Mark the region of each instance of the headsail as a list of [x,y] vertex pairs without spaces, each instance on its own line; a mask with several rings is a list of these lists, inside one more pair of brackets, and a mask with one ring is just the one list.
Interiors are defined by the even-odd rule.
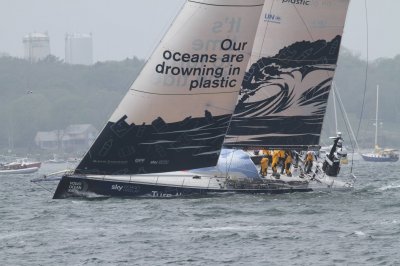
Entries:
[[134,83],[90,149],[76,169],[76,173],[121,174],[129,174],[163,172],[205,167],[215,165],[232,115],[251,51],[264,0],[188,0]]
[[266,0],[248,69],[243,82],[237,105],[224,146],[237,147],[304,148],[308,146],[318,145],[330,90],[336,66],[349,0],[334,1],[330,0],[299,0],[295,1],[285,0]]

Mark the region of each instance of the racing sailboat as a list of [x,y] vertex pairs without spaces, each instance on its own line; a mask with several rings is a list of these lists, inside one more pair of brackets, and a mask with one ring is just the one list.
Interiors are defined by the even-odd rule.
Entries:
[[[315,170],[309,179],[304,176],[275,179],[261,177],[257,168],[243,149],[251,147],[267,147],[304,150],[318,144],[324,114],[331,84],[337,61],[348,1],[329,2],[325,0],[311,1],[239,0],[187,0],[181,11],[116,110],[85,156],[73,172],[62,177],[53,198],[87,195],[91,193],[109,196],[142,196],[165,197],[224,192],[257,193],[284,193],[298,191],[313,191],[312,182],[320,184],[325,188],[350,189],[352,184],[333,180],[326,173],[337,175],[338,167],[334,159],[334,148],[324,170]],[[342,141],[341,136],[334,138],[336,148]]]

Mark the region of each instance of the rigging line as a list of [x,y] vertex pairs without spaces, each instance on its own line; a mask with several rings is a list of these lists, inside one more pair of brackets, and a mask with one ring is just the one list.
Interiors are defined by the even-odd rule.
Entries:
[[228,160],[227,162],[227,166],[226,164],[227,169],[226,170],[227,172],[226,173],[228,178],[228,174],[231,168],[232,163],[234,158],[234,154],[237,150],[238,149],[233,149],[233,152],[230,154],[232,155],[230,159],[229,166],[228,165]]
[[[263,37],[260,50],[258,55],[257,58],[258,58],[257,60],[261,58],[261,54],[264,46],[264,43],[266,39],[268,29],[270,24],[270,20],[268,19],[267,18],[267,22]],[[272,14],[272,11],[275,1],[276,0],[272,1],[271,8],[270,6],[269,14]],[[261,21],[261,18],[260,19]]]
[[300,18],[306,29],[312,41],[314,42],[315,40],[312,35],[311,31],[308,26],[303,17],[296,6],[294,5],[293,5],[296,12]]
[[[297,59],[283,58],[275,57],[271,57],[269,58],[277,61],[290,62],[310,62],[312,63],[316,61],[315,59]],[[334,65],[335,65],[336,67],[337,63],[330,63],[328,58],[328,60],[327,64]],[[330,61],[332,61],[331,59]]]
[[[224,140],[222,144],[221,149],[224,147],[224,144],[228,134],[235,114],[236,107],[234,107],[234,109],[230,117],[230,119],[224,136]],[[236,135],[236,141],[235,139],[234,143],[237,143],[239,138],[239,134],[237,137]],[[227,174],[228,176],[228,172],[227,170]]]
[[[343,108],[345,121],[349,126],[350,132],[353,139],[355,143],[355,147],[357,150],[358,152],[360,149],[358,143],[352,128],[351,125],[350,121],[348,117],[347,112],[345,108],[342,100],[340,96],[340,94],[338,94],[339,103],[342,107]],[[338,88],[336,84],[335,83],[335,87]],[[338,92],[337,89],[336,91]]]
[[[296,12],[300,18],[306,29],[312,41],[314,42],[316,41],[313,36],[311,30],[306,22],[304,18],[296,6],[294,5]],[[327,70],[324,71],[327,77],[328,78],[332,78],[332,82],[334,77],[334,75],[336,70],[339,54],[339,50],[337,55],[336,62],[334,65],[335,67],[333,70],[334,72],[332,76],[331,77],[330,72],[331,71]],[[332,83],[331,83],[329,91],[332,87]],[[327,104],[325,107],[325,111],[326,113]],[[325,40],[328,42],[329,42],[329,40]],[[343,28],[342,31],[343,33]],[[314,65],[313,63],[312,65]],[[339,48],[340,50],[340,47]]]
[[[294,8],[296,12],[300,18],[306,29],[309,35],[310,39],[314,42],[316,41],[312,34],[312,32],[309,26],[306,22],[304,18],[296,6],[294,6]],[[296,59],[290,61],[300,61],[298,62],[305,61],[305,62],[308,60],[294,60]],[[336,63],[332,65],[335,65],[335,69],[336,69],[338,58],[336,59]],[[330,72],[326,71],[327,76],[329,77],[329,73]],[[311,60],[309,61],[313,61],[315,60]],[[342,29],[344,28],[342,27],[341,27]],[[327,41],[329,41],[328,39]]]
[[[350,134],[351,134],[349,130],[349,126],[345,118],[345,124],[344,122],[347,132],[347,133],[349,136],[349,140],[352,150],[353,156],[352,154],[351,163],[350,173],[354,172],[353,171],[354,161],[354,145]],[[335,94],[334,92],[335,98],[334,101],[337,100],[339,104],[339,108],[343,117],[344,117],[345,113],[344,107],[340,103],[340,99],[339,94],[337,88],[336,84],[334,87]]]
[[356,135],[356,139],[358,139],[360,129],[364,111],[365,105],[366,94],[368,81],[369,61],[369,30],[368,15],[368,11],[367,0],[364,1],[365,5],[366,29],[366,54],[366,59],[365,78],[364,89],[362,105],[359,121],[359,122]]
[[[261,58],[263,49],[267,34],[270,23],[270,21],[271,20],[267,19],[266,27],[264,31],[264,32],[260,49],[258,53],[259,54],[255,56],[258,58],[254,61],[258,61]],[[271,4],[271,6],[269,10],[269,14],[272,14],[272,10],[275,2],[275,0],[273,0]],[[231,120],[229,124],[228,130],[229,132],[229,127],[231,126],[231,122],[235,114],[235,112],[234,112],[231,117]],[[251,54],[250,57],[248,64],[248,67],[252,61],[253,54]],[[236,135],[236,140],[232,143],[237,143],[239,138],[239,134],[237,137]],[[262,14],[261,13],[260,20],[261,21]],[[253,42],[253,46],[254,48],[254,44]],[[242,83],[243,85],[243,81],[242,79]],[[259,25],[261,25],[260,22]],[[250,99],[247,100],[250,101]],[[240,89],[239,92],[240,94]],[[238,97],[239,99],[239,94]]]
[[50,193],[53,194],[53,192],[41,185],[36,182],[31,181],[31,182],[45,190]]

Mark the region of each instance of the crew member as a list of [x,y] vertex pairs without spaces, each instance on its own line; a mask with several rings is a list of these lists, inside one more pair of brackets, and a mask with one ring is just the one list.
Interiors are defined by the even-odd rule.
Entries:
[[269,164],[271,164],[272,160],[272,152],[270,150],[264,149],[262,151],[263,155],[267,157]]
[[287,151],[286,153],[285,166],[285,172],[287,176],[292,176],[292,174],[290,170],[290,169],[292,162],[292,156],[291,151]]
[[284,172],[285,166],[285,157],[286,155],[284,150],[279,150],[278,155],[279,153],[279,163],[281,166],[281,174],[285,173]]
[[262,176],[266,176],[267,174],[267,172],[269,161],[268,157],[265,154],[261,160],[260,165],[261,163],[261,174]]
[[305,169],[307,174],[310,173],[313,165],[314,156],[312,151],[308,151],[306,155],[305,162]]
[[267,156],[270,155],[270,151],[266,149],[263,149],[262,152],[262,154]]
[[277,175],[278,177],[277,170],[277,166],[279,162],[279,152],[278,150],[274,150],[273,153],[272,158],[272,162],[271,167],[273,172],[272,175],[276,177]]
[[296,151],[294,151],[294,157],[295,159],[294,168],[298,168],[299,160],[299,153]]

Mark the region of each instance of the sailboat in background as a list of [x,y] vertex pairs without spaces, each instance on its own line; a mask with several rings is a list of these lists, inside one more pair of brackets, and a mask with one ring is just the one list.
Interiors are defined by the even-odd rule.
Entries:
[[366,161],[375,162],[395,162],[399,160],[399,156],[396,149],[382,149],[378,144],[378,133],[379,121],[378,117],[379,103],[379,86],[378,84],[377,89],[376,107],[375,126],[375,149],[374,151],[370,153],[362,154],[362,158]]
[[298,191],[304,192],[322,189],[352,189],[352,183],[333,179],[340,170],[336,152],[342,141],[341,137],[335,137],[333,147],[323,166],[317,164],[311,174],[305,174],[300,170],[298,176],[288,176],[263,178],[247,153],[242,150],[253,147],[304,151],[317,147],[332,80],[335,71],[346,13],[349,1],[339,1],[329,5],[323,4],[325,0],[301,2],[265,0],[188,0],[132,86],[88,152],[73,172],[62,177],[53,198],[89,195],[93,193],[98,195],[135,197],[140,196],[165,197],[212,193],[236,192],[241,193],[288,193]]
[[18,159],[14,159],[12,162],[4,163],[0,163],[0,175],[17,174],[28,174],[33,173],[38,171],[41,166],[41,162],[33,161],[28,160],[28,158],[16,158]]

